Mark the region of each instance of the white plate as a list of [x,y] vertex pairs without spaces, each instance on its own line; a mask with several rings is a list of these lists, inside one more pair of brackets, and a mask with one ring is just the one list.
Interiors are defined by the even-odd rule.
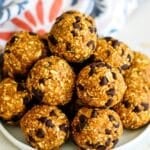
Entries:
[[[34,149],[30,147],[25,140],[23,135],[19,127],[16,127],[8,125],[1,123],[0,124],[0,130],[7,139],[11,142],[17,147],[22,150],[32,150]],[[145,135],[149,133],[150,129],[150,125],[149,125],[147,126],[146,126],[137,130],[124,130],[123,136],[120,138],[119,142],[116,146],[115,150],[125,150],[129,144],[134,143],[132,142],[137,142],[142,139]],[[73,143],[69,141],[69,142],[62,146],[61,150],[75,150],[76,148],[76,147]]]

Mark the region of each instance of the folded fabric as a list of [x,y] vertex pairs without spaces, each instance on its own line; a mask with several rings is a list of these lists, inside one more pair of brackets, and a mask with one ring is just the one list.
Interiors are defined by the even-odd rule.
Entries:
[[[28,0],[18,1],[21,2],[15,1],[13,3],[17,4],[13,7],[9,7],[12,2],[10,2],[8,5],[4,5],[6,2],[11,0],[0,0],[0,45],[4,46],[6,42],[9,38],[11,34],[17,31],[24,30],[33,31],[31,32],[36,32],[42,35],[43,34],[50,31],[50,29],[54,22],[56,18],[57,17],[63,12],[69,10],[78,10],[94,17],[96,21],[96,23],[98,30],[99,35],[107,36],[113,34],[125,24],[127,18],[139,5],[139,3],[145,1],[143,0],[33,0],[35,1]],[[25,9],[22,14],[21,12],[24,8],[24,7],[28,2],[28,8],[26,5],[26,9]],[[4,17],[4,12],[7,12],[7,17]],[[15,7],[18,6],[18,8]]]

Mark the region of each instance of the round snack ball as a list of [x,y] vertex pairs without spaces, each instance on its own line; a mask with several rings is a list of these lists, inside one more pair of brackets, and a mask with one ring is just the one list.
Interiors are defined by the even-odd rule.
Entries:
[[57,55],[66,59],[67,61],[72,62],[81,62],[85,60],[90,57],[91,53],[92,54],[96,47],[96,42],[97,38],[96,29],[94,21],[91,17],[81,13],[77,11],[69,11],[64,13],[59,17],[57,18],[55,23],[52,28],[49,34],[48,33],[49,45],[50,49],[53,54]]
[[41,41],[39,36],[35,34],[30,32],[22,31],[23,32],[18,32],[14,34],[8,42],[5,49],[4,56],[4,61],[3,68],[4,76],[6,76],[15,77],[13,76],[20,74],[18,75],[26,76],[26,75],[34,63],[45,54],[44,49],[44,45]]
[[97,41],[97,46],[95,51],[94,52],[93,57],[94,61],[102,61],[110,65],[110,66],[119,68],[122,72],[123,73],[129,68],[132,62],[133,58],[133,53],[129,47],[125,44],[124,43],[117,40],[113,38],[109,37],[104,37],[106,38],[99,38]]
[[[149,123],[150,119],[150,99],[149,101],[150,95],[150,91],[145,89],[140,89],[142,90],[131,88],[128,88],[126,92],[123,101],[115,106],[114,105],[114,110],[118,113],[120,117],[124,127],[128,129],[137,129]],[[144,85],[143,86],[144,88]]]
[[119,114],[125,128],[132,129],[136,129],[141,127],[147,124],[150,120],[150,75],[150,62],[149,58],[144,55],[137,52],[135,52],[135,55],[132,66],[131,67],[125,75],[125,79],[127,86],[128,87],[126,91],[122,102],[118,104],[114,107],[115,111]]
[[[150,58],[147,56],[139,52],[134,52],[134,59],[131,67],[127,73],[125,75],[125,79],[127,84],[131,86],[137,83],[138,85],[140,81],[149,86],[150,88]],[[133,84],[131,83],[134,82]]]
[[31,94],[32,92],[34,99],[38,100],[37,101],[37,103],[41,102],[50,105],[63,105],[69,102],[71,99],[73,91],[75,78],[75,75],[72,69],[66,61],[56,56],[50,56],[52,57],[47,57],[38,61],[31,70],[28,76],[27,81],[27,87]]
[[117,144],[118,140],[121,136],[123,132],[123,129],[122,124],[119,117],[117,113],[112,110],[106,109],[93,109],[84,107],[80,109],[74,119],[71,125],[72,129],[72,135],[75,142],[78,146],[84,149],[101,150],[101,149],[104,150],[111,149]]
[[77,92],[79,98],[84,104],[95,107],[111,107],[120,102],[123,97],[124,93],[126,89],[126,85],[125,83],[122,75],[117,68],[113,68],[106,64],[102,62],[96,62],[98,63],[93,63],[83,68],[79,74],[78,77],[76,84]]
[[26,139],[30,145],[37,149],[44,150],[53,150],[58,148],[68,139],[69,135],[69,122],[67,118],[64,113],[61,112],[57,107],[53,106],[41,105],[37,105],[27,112],[23,117],[20,122],[21,128],[24,134]]
[[29,95],[25,89],[22,89],[21,85],[17,83],[12,79],[8,78],[6,78],[0,82],[0,115],[1,119],[5,121],[10,124],[12,124],[17,123],[22,116],[25,112],[27,107],[26,107],[30,100]]

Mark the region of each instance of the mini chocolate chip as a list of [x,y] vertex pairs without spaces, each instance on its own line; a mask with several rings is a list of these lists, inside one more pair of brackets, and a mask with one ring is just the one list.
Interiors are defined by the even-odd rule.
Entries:
[[80,89],[79,90],[83,91],[84,90],[84,86],[80,84],[79,84],[76,86]]
[[106,64],[102,62],[97,62],[90,64],[90,66],[91,68],[100,67],[98,68],[103,67],[107,67],[107,64]]
[[66,49],[67,51],[71,51],[71,43],[67,42],[66,45]]
[[112,40],[112,44],[111,44],[115,49],[115,47],[120,45],[120,42],[117,40]]
[[112,76],[115,81],[117,78],[117,77],[116,73],[112,72]]
[[112,98],[115,94],[115,90],[116,89],[112,88],[107,91],[106,90],[106,94],[109,96],[112,96]]
[[109,120],[111,121],[115,121],[117,120],[113,117],[115,116],[109,115],[108,115]]
[[145,111],[149,109],[149,104],[147,103],[142,102],[141,104],[144,108],[144,112]]
[[73,37],[78,36],[77,32],[73,30],[71,32],[73,36]]
[[40,123],[45,123],[47,119],[47,117],[42,117],[38,118],[38,121],[42,122]]
[[37,35],[37,34],[33,32],[29,32],[30,35]]
[[4,52],[8,54],[12,52],[8,49],[7,48]]
[[106,50],[105,52],[108,58],[111,54],[111,52],[109,50]]
[[36,136],[40,138],[44,138],[45,134],[42,128],[39,128],[36,132]]
[[79,16],[75,16],[76,22],[77,23],[81,21],[81,18]]
[[49,119],[47,120],[46,120],[45,124],[48,128],[49,127],[53,128],[55,125],[51,122],[53,121]]
[[90,76],[92,76],[95,72],[95,68],[93,67],[92,69],[92,66],[88,74]]
[[111,37],[105,37],[104,39],[107,41],[112,41],[114,39]]
[[87,46],[93,50],[95,49],[95,44],[93,40],[90,40],[87,44]]
[[126,100],[122,100],[124,101],[122,102],[126,108],[128,108],[132,105]]
[[99,145],[99,143],[93,144],[94,143],[90,143],[90,141],[87,141],[86,144],[89,148],[94,149],[96,149]]
[[107,107],[111,105],[113,101],[112,99],[108,99],[108,100],[105,104]]
[[33,88],[32,91],[33,95],[33,99],[36,99],[38,104],[39,103],[42,101],[44,95],[42,91],[38,89]]
[[35,142],[34,138],[30,135],[28,135],[28,138],[29,142],[33,142],[34,143]]
[[73,22],[73,28],[81,30],[82,29],[80,24],[75,22],[74,24]]
[[109,146],[111,142],[111,138],[108,138],[106,142],[105,143],[106,147],[108,147]]
[[76,12],[72,11],[69,11],[65,12],[65,14],[74,14]]
[[129,65],[127,64],[125,64],[121,66],[122,71],[123,70],[125,70],[129,69]]
[[51,116],[57,116],[54,110],[53,110],[48,114]]
[[91,114],[92,119],[93,118],[97,117],[98,113],[96,110],[93,110]]
[[23,104],[26,106],[28,106],[30,102],[30,98],[27,96],[26,95],[23,99]]
[[85,20],[89,22],[91,24],[93,24],[93,21],[90,19],[86,17]]
[[119,67],[117,68],[120,73],[122,73],[121,67],[120,69]]
[[106,150],[107,149],[104,145],[100,145],[95,149],[98,150]]
[[130,55],[128,53],[127,57],[129,61],[130,63],[132,59]]
[[60,130],[64,131],[66,134],[68,132],[69,128],[67,124],[63,124],[59,126]]
[[116,128],[119,128],[120,124],[117,122],[112,125]]
[[57,45],[58,43],[58,42],[54,36],[53,35],[49,35],[51,36],[48,36],[49,41],[54,45]]
[[93,33],[97,32],[96,31],[96,28],[94,27],[88,27],[90,32]]
[[87,121],[87,117],[83,115],[80,115],[79,119],[80,123],[83,123]]
[[132,110],[136,113],[138,113],[142,111],[139,106],[135,106],[134,110]]
[[17,37],[18,36],[14,36],[10,39],[9,43],[12,44],[14,43]]
[[124,53],[124,49],[122,49],[121,56],[123,56],[125,52]]
[[107,129],[105,129],[105,134],[111,134],[111,130]]
[[107,85],[109,81],[108,82],[107,76],[106,78],[105,76],[101,78],[100,83],[101,86]]
[[80,123],[79,126],[80,124],[80,130],[82,130],[85,126],[87,122],[87,117],[83,115],[80,115],[79,119]]
[[116,139],[112,141],[114,145],[114,146],[118,143],[118,139]]
[[39,84],[44,84],[45,80],[46,79],[43,78],[39,79]]
[[60,16],[56,18],[56,20],[55,24],[59,23],[60,21],[64,19],[64,17],[62,16]]

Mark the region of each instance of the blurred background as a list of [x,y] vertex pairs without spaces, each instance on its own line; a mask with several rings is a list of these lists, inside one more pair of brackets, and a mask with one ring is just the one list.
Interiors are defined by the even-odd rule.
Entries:
[[74,10],[78,10],[94,17],[96,21],[97,26],[99,35],[106,36],[115,35],[119,30],[123,28],[128,21],[130,15],[131,16],[135,10],[139,8],[147,0],[0,0],[0,45],[4,46],[6,42],[12,33],[16,31],[22,30],[26,30],[39,33],[39,34],[43,34],[49,31],[55,20],[62,12],[72,9]]

